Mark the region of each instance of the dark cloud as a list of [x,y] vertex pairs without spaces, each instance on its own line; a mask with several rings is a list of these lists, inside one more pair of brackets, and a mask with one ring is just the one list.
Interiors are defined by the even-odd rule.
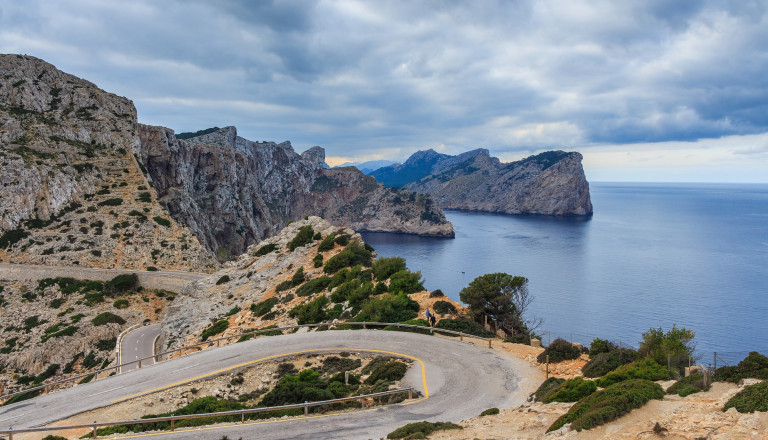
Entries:
[[142,121],[188,131],[215,125],[237,125],[242,135],[255,139],[293,140],[299,150],[320,143],[334,156],[370,155],[379,150],[403,156],[421,147],[439,145],[458,150],[483,146],[498,152],[530,151],[543,146],[586,148],[596,144],[627,144],[677,141],[768,132],[768,17],[765,1],[679,1],[653,0],[641,2],[588,1],[386,1],[247,1],[95,2],[80,0],[53,3],[40,0],[22,3],[0,2],[0,51],[34,54],[102,87],[135,100]]

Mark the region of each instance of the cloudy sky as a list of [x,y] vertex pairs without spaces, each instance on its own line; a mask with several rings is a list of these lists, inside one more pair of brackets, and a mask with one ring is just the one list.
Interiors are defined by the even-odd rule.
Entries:
[[86,0],[70,1],[0,0],[0,52],[35,55],[108,91],[133,99],[141,122],[186,131],[235,124],[240,135],[252,140],[291,141],[298,152],[317,144],[326,148],[329,164],[380,159],[402,160],[417,150],[431,148],[451,155],[482,146],[507,162],[552,148],[583,152],[587,178],[594,181],[661,181],[768,182],[768,1],[721,1],[653,0],[631,1],[448,1],[118,1]]

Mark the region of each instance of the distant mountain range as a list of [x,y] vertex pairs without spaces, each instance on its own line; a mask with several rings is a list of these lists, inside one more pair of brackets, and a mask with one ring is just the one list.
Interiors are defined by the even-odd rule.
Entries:
[[400,187],[420,193],[431,195],[441,208],[517,214],[572,215],[578,216],[591,215],[593,211],[589,191],[589,186],[582,167],[582,155],[576,152],[548,151],[516,162],[503,163],[497,158],[491,157],[487,149],[477,149],[455,156],[438,153],[431,149],[416,152],[402,164],[394,164],[378,169],[369,174],[388,187]]
[[348,162],[337,166],[332,168],[339,168],[353,166],[357,168],[362,172],[367,175],[371,175],[371,173],[380,168],[398,163],[396,161],[388,160],[374,160],[376,161],[356,162]]

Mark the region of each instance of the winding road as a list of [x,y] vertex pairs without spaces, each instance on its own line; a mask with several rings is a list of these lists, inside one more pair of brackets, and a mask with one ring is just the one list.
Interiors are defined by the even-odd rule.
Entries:
[[404,386],[412,386],[428,397],[409,404],[400,404],[347,413],[253,422],[240,425],[223,425],[140,435],[146,437],[182,439],[244,438],[275,439],[293,438],[298,439],[357,439],[380,438],[400,426],[415,421],[457,421],[472,417],[491,407],[508,407],[522,403],[531,384],[520,385],[532,368],[524,361],[493,350],[457,340],[414,333],[373,330],[347,330],[316,332],[258,338],[242,343],[212,349],[138,369],[122,374],[0,408],[0,429],[41,426],[87,411],[205,377],[228,372],[264,361],[308,352],[371,351],[408,357],[415,361],[404,379]]
[[[154,356],[155,352],[154,348],[156,339],[160,334],[162,326],[160,323],[147,326],[141,326],[125,335],[122,339],[120,345],[120,364],[123,364]],[[121,374],[139,368],[139,362],[120,367]],[[145,359],[140,366],[145,367],[154,364],[154,359]]]

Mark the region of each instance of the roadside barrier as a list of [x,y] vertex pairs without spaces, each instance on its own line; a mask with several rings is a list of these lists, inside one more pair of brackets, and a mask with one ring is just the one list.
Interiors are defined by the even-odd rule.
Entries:
[[[137,364],[137,368],[141,370],[143,361],[151,360],[155,362],[161,362],[163,357],[176,353],[183,357],[186,351],[194,350],[187,354],[196,353],[206,347],[219,347],[223,341],[228,341],[241,338],[248,335],[256,335],[260,333],[289,330],[304,328],[323,328],[327,330],[340,327],[344,329],[349,326],[359,326],[365,329],[369,327],[396,327],[410,329],[417,329],[458,336],[462,342],[464,338],[480,339],[488,342],[488,347],[492,348],[492,338],[485,338],[457,331],[408,324],[375,322],[325,322],[325,323],[294,325],[282,327],[252,330],[229,336],[208,340],[204,342],[167,351],[136,360],[85,373],[61,380],[47,383],[34,387],[0,396],[0,400],[4,401],[13,397],[28,393],[47,392],[50,387],[81,380],[93,375],[93,380],[98,380],[100,374],[104,373],[105,377],[120,373],[122,367],[133,364]],[[357,328],[347,328],[355,330]]]
[[288,405],[211,413],[183,415],[107,422],[86,424],[28,428],[16,430],[10,429],[6,431],[0,431],[0,435],[8,435],[8,440],[13,440],[13,435],[18,434],[35,432],[58,431],[73,429],[90,428],[92,432],[92,438],[97,438],[97,429],[119,425],[133,425],[158,422],[170,422],[170,430],[175,431],[175,421],[212,417],[241,416],[241,424],[246,423],[246,415],[257,413],[303,408],[304,415],[308,415],[310,407],[321,406],[353,401],[360,401],[361,408],[365,408],[365,400],[380,397],[397,394],[408,393],[408,399],[413,399],[414,388],[410,387],[376,393],[329,400]]

